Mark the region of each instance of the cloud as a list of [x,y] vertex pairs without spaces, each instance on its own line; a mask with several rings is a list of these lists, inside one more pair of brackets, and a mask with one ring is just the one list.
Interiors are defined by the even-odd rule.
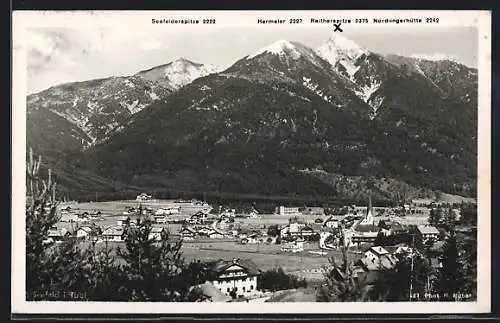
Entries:
[[35,29],[33,30],[28,30],[26,35],[27,39],[27,62],[28,74],[32,75],[41,71],[56,67],[59,68],[66,68],[76,65],[73,50],[75,47],[70,39],[71,38],[64,34],[52,29]]
[[142,50],[157,50],[161,48],[162,47],[162,43],[159,41],[155,39],[150,39],[143,41],[140,46]]

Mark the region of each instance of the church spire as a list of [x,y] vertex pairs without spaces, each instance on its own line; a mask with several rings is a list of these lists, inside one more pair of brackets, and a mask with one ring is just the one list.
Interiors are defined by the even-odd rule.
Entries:
[[366,220],[367,224],[372,225],[374,224],[373,215],[372,205],[371,196],[371,192],[369,196],[369,201],[368,205],[367,212]]

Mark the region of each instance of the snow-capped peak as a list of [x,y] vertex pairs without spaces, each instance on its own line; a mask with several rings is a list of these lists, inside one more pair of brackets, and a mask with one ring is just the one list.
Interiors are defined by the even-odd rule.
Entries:
[[435,52],[437,53],[429,54],[423,54],[425,53],[419,54],[414,54],[410,56],[413,58],[425,60],[434,61],[439,61],[446,60],[455,62],[457,61],[455,57],[452,56],[447,54],[441,53]]
[[218,72],[218,68],[212,65],[195,63],[185,58],[179,58],[167,64],[154,67],[148,70],[139,72],[138,75],[149,80],[159,82],[172,88],[177,89],[201,77]]
[[342,60],[353,62],[362,55],[369,53],[369,52],[351,40],[343,36],[336,34],[332,35],[332,36],[316,49],[316,53],[321,57],[333,65]]
[[278,55],[283,55],[290,52],[294,56],[300,56],[300,51],[299,47],[303,47],[299,45],[299,44],[282,39],[281,39],[265,47],[260,49],[251,55],[247,56],[247,60],[262,54],[267,53]]

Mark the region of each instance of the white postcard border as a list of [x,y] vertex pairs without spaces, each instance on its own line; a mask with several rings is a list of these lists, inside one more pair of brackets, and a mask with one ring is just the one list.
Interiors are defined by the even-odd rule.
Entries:
[[[487,11],[346,11],[256,11],[252,12],[218,11],[155,12],[149,11],[132,12],[128,11],[86,12],[13,12],[13,64],[12,143],[12,276],[11,309],[13,313],[199,313],[376,313],[470,313],[489,312],[491,304],[491,270],[490,257],[491,253],[490,232],[491,221],[490,196],[491,174],[490,155],[491,131],[490,127],[491,105],[491,13]],[[131,25],[138,23],[150,24],[151,17],[164,16],[171,18],[194,17],[216,17],[219,25],[210,28],[221,28],[235,25],[242,26],[252,25],[258,28],[275,28],[275,26],[255,25],[256,18],[327,16],[331,18],[348,17],[352,19],[363,16],[392,17],[406,18],[432,16],[440,18],[440,26],[476,26],[478,30],[479,51],[478,58],[479,92],[478,125],[478,295],[477,302],[434,302],[368,303],[198,303],[143,303],[129,302],[125,303],[113,302],[26,302],[24,298],[25,284],[25,230],[24,211],[25,207],[26,121],[26,56],[24,30],[29,27],[54,26],[77,26],[81,24],[83,28],[92,28],[85,23],[89,16],[98,16],[99,25],[115,25],[125,22]],[[174,32],[181,29],[185,31],[203,27],[199,25],[180,26],[172,25],[168,27]],[[383,28],[383,25],[373,25],[369,28]],[[400,24],[396,28],[405,28],[406,24]]]

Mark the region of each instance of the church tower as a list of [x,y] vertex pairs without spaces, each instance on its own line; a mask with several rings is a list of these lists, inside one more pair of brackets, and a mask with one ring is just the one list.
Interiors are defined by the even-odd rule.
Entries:
[[369,202],[367,212],[366,219],[367,217],[367,223],[368,221],[370,225],[373,225],[374,222],[373,217],[373,211],[372,207],[371,194],[369,197]]
[[367,212],[364,219],[362,220],[360,224],[365,225],[373,225],[374,223],[372,205],[371,196],[370,194],[367,210]]

